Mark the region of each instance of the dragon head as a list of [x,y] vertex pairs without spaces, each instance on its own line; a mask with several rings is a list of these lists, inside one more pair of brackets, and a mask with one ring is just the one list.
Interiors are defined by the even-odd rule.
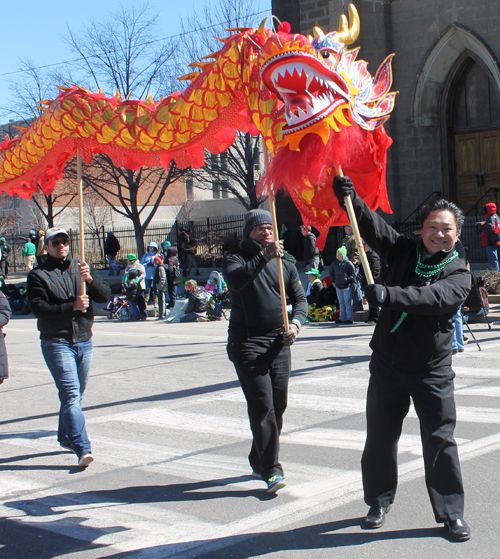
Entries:
[[360,26],[359,14],[352,3],[349,8],[350,24],[344,14],[340,20],[340,31],[324,34],[320,28],[314,28],[314,38],[297,35],[272,34],[260,52],[264,58],[261,69],[261,78],[267,89],[283,103],[283,113],[286,123],[282,129],[283,145],[289,145],[290,149],[298,150],[300,141],[305,134],[318,133],[326,146],[331,130],[339,132],[341,126],[350,126],[355,123],[365,130],[373,130],[385,122],[393,108],[395,92],[388,92],[392,84],[391,56],[387,57],[374,78],[368,73],[366,61],[355,61],[359,48],[347,51],[347,46],[355,42],[359,34]]

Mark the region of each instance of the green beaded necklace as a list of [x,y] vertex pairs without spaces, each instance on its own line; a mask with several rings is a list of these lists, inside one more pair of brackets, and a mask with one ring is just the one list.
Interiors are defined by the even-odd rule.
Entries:
[[[419,245],[418,244],[416,248],[417,254],[417,264],[415,270],[416,274],[424,278],[429,278],[437,274],[441,271],[458,256],[458,252],[455,249],[453,252],[448,258],[439,264],[433,265],[426,265],[421,262]],[[396,324],[390,332],[391,333],[395,332],[401,324],[408,314],[409,313],[403,312],[400,318]]]
[[426,265],[421,262],[420,254],[420,250],[418,246],[416,247],[417,253],[417,263],[415,271],[419,276],[426,278],[432,277],[441,271],[458,256],[458,252],[455,249],[453,252],[448,258],[439,264],[433,265]]

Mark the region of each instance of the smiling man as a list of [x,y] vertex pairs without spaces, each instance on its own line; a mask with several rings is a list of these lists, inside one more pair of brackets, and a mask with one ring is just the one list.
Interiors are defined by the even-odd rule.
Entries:
[[421,239],[417,240],[405,238],[389,226],[358,197],[349,177],[335,177],[333,187],[340,204],[344,208],[344,196],[351,196],[362,237],[387,263],[386,285],[370,284],[364,289],[368,305],[382,307],[370,345],[373,352],[370,364],[370,380],[367,397],[367,437],[362,459],[362,473],[365,501],[370,508],[365,519],[365,528],[379,528],[384,524],[386,515],[394,501],[397,484],[397,447],[404,419],[408,413],[411,399],[419,419],[425,469],[425,479],[436,521],[444,524],[450,538],[457,542],[470,539],[470,530],[464,519],[464,492],[456,442],[453,436],[456,420],[452,360],[453,316],[466,297],[470,287],[470,274],[454,249],[465,217],[454,204],[442,199],[432,201],[420,211]]
[[[55,227],[45,231],[45,249],[48,255],[47,260],[29,273],[27,280],[27,294],[30,307],[38,321],[37,325],[40,332],[42,354],[57,386],[61,405],[59,415],[58,440],[62,447],[72,451],[77,455],[79,467],[87,467],[94,459],[87,434],[81,403],[82,396],[87,384],[93,355],[92,338],[93,311],[92,302],[106,303],[110,295],[110,288],[86,262],[81,263],[68,257],[70,240],[66,230]],[[86,283],[87,295],[81,292],[82,280]]]
[[[245,216],[241,251],[225,255],[222,265],[222,271],[230,292],[231,310],[227,350],[229,358],[233,363],[247,402],[247,407],[253,439],[249,460],[254,476],[267,482],[267,492],[274,493],[285,486],[283,469],[279,461],[279,439],[286,407],[291,363],[290,347],[294,342],[307,315],[307,304],[304,291],[300,283],[294,259],[283,250],[282,242],[274,239],[271,214],[267,210],[255,209],[248,212]],[[283,316],[278,275],[277,257],[282,259],[285,290],[293,307],[289,331],[283,332]]]

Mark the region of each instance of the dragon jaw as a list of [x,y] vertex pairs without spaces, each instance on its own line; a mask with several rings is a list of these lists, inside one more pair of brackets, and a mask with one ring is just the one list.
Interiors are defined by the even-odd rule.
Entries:
[[[345,80],[325,66],[316,56],[292,51],[269,60],[264,66],[261,73],[263,80],[267,87],[283,101],[285,106],[284,115],[287,123],[282,131],[285,136],[304,129],[330,116],[341,107],[347,109],[350,98],[349,87]],[[332,127],[338,130],[333,119],[331,119]],[[342,119],[341,123],[345,125],[350,124]]]

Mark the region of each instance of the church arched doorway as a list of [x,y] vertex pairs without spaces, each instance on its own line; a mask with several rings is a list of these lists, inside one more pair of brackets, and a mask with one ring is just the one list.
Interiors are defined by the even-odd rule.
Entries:
[[[455,182],[452,186],[452,196],[465,213],[493,187],[500,188],[500,93],[492,77],[480,62],[468,57],[453,91],[450,110]],[[485,197],[484,202],[493,201],[495,197],[492,191]]]

